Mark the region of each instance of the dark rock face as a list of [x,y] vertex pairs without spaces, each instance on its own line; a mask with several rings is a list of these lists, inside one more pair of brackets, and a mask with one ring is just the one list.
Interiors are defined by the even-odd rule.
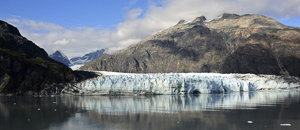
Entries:
[[75,80],[75,76],[72,71],[67,67],[62,64],[50,59],[44,59],[40,57],[32,57],[29,55],[9,50],[0,49],[0,59],[1,63],[0,65],[1,71],[1,75],[0,75],[2,83],[0,88],[0,92],[6,94],[25,95],[29,95],[36,94],[34,95],[47,94],[45,95],[54,94],[59,94],[61,88],[52,84],[57,83],[63,83],[70,82]]
[[14,27],[5,22],[0,20],[0,48],[3,49],[8,49],[10,50],[28,54],[32,56],[36,56],[45,58],[48,57],[47,53],[41,48],[36,45],[32,42],[28,40],[24,37],[22,37],[17,28]]
[[300,56],[300,28],[290,27],[284,25],[268,17],[260,15],[245,15],[241,16],[234,14],[223,14],[220,18],[207,22],[205,17],[198,17],[193,22],[189,23],[180,22],[176,25],[153,35],[134,45],[109,55],[103,56],[87,64],[80,68],[82,70],[97,70],[123,72],[146,73],[169,72],[207,72],[230,73],[243,73],[266,74],[287,74],[300,77],[300,70],[299,66]]
[[84,64],[92,61],[102,56],[103,55],[108,55],[105,53],[106,49],[100,49],[102,50],[97,50],[97,51],[86,54],[84,56],[80,57],[71,58],[70,60],[72,65],[77,64]]
[[231,55],[227,58],[225,60],[221,71],[225,73],[242,73],[269,74],[279,74],[280,70],[280,68],[277,63],[276,59],[269,50],[265,47],[260,45],[261,44],[257,44],[251,45],[253,44],[248,44],[239,48]]
[[61,63],[57,62],[50,58],[49,58],[47,53],[42,49],[37,46],[32,42],[21,36],[18,30],[14,27],[5,22],[0,21],[0,95],[38,95],[43,94],[47,95],[52,94],[60,94],[62,88],[63,90],[63,84],[77,81],[81,78],[79,74],[74,73],[71,69]]
[[68,66],[71,64],[71,63],[68,57],[61,52],[57,50],[56,52],[48,56],[51,58]]

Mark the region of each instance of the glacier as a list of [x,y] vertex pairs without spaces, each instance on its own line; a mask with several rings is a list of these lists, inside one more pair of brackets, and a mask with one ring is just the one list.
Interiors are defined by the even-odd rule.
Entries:
[[80,67],[84,66],[84,64],[74,64],[69,67],[73,70],[79,70]]
[[86,80],[78,83],[72,84],[67,85],[62,91],[63,94],[80,95],[133,95],[156,94],[182,94],[205,93],[219,93],[241,91],[270,90],[300,88],[300,80],[298,77],[288,76],[265,75],[247,74],[231,74],[209,73],[150,73],[146,74],[124,73],[113,72],[99,71],[93,71],[99,75],[99,76],[95,78]]

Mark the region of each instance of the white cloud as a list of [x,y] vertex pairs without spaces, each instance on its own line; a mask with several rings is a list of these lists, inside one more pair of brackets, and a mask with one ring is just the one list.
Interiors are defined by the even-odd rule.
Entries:
[[58,45],[65,45],[69,43],[69,40],[64,39],[62,40],[58,40],[53,43],[53,44]]
[[7,18],[6,21],[9,22],[16,23],[20,23],[20,20],[15,18]]
[[18,28],[22,28],[27,29],[31,31],[39,31],[43,30],[50,31],[61,31],[65,29],[65,28],[59,25],[51,23],[43,22],[38,22],[31,20],[24,19],[20,20],[15,18],[10,18],[6,20],[8,21],[6,22],[11,22],[17,24]]
[[128,12],[127,16],[127,20],[134,20],[138,18],[138,16],[140,16],[143,10],[139,8],[135,8],[137,9],[133,9]]
[[66,54],[70,58],[83,55],[92,51],[95,51],[99,49],[113,47],[117,45],[116,43],[112,44],[110,36],[113,31],[109,30],[102,29],[95,27],[96,28],[86,27],[78,27],[70,29],[67,29],[59,25],[51,23],[43,22],[38,22],[30,20],[22,19],[21,20],[17,19],[6,19],[6,21],[11,23],[19,29],[22,35],[31,40],[39,46],[43,48],[50,54],[54,53],[56,50],[60,50]]
[[132,0],[129,2],[129,6],[126,8],[129,8],[134,5],[135,5],[138,0]]
[[124,47],[125,47],[132,44],[133,43],[137,43],[143,39],[124,39],[126,40],[119,41],[118,44],[119,46]]
[[62,51],[70,58],[82,55],[89,52],[104,48],[110,48],[109,51],[112,52],[127,47],[132,44],[134,44],[158,31],[175,25],[179,20],[184,19],[190,21],[200,16],[206,16],[207,19],[212,19],[223,13],[252,14],[261,14],[273,17],[274,18],[289,18],[300,17],[300,0],[234,0],[159,0],[157,1],[149,0],[147,10],[139,8],[129,9],[136,4],[137,0],[132,0],[129,4],[129,6],[124,8],[127,10],[126,20],[123,22],[116,25],[116,30],[111,30],[94,27],[75,27],[71,29],[68,29],[56,24],[45,22],[39,22],[31,20],[21,19],[6,19],[6,21],[11,22],[20,29],[21,34],[31,40],[38,45],[46,50],[49,54],[53,53],[57,49]]

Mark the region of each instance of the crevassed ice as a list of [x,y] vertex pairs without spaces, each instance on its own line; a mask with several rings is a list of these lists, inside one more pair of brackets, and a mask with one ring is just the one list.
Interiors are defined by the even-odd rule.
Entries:
[[79,93],[88,94],[120,94],[173,94],[196,93],[217,93],[239,91],[252,91],[262,89],[283,89],[299,87],[300,86],[299,82],[289,82],[285,80],[280,76],[268,75],[242,74],[230,74],[208,73],[169,73],[143,74],[121,73],[101,72],[97,72],[102,74],[102,76],[89,80],[84,81],[73,85],[78,89]]

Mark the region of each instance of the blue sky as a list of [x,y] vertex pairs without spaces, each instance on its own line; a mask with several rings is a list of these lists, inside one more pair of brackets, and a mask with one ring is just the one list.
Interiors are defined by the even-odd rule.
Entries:
[[46,50],[50,54],[57,50],[61,50],[70,58],[83,55],[89,52],[104,48],[108,48],[112,52],[129,46],[138,42],[156,32],[174,25],[181,19],[192,20],[199,16],[205,15],[209,20],[215,18],[223,13],[252,14],[262,14],[273,18],[289,26],[300,26],[300,0],[209,0],[138,0],[79,0],[1,0],[0,19],[12,24],[20,30],[21,34],[31,40],[38,45]]
[[71,0],[7,0],[9,1],[3,0],[2,5],[0,9],[0,18],[9,18],[28,19],[32,20],[49,22],[57,24],[62,26],[68,28],[83,26],[94,27],[99,26],[115,29],[114,24],[115,25],[125,20],[125,16],[129,9],[134,8],[147,8],[147,1],[141,1],[131,2],[131,0],[86,0],[88,1],[80,0],[75,1]]

